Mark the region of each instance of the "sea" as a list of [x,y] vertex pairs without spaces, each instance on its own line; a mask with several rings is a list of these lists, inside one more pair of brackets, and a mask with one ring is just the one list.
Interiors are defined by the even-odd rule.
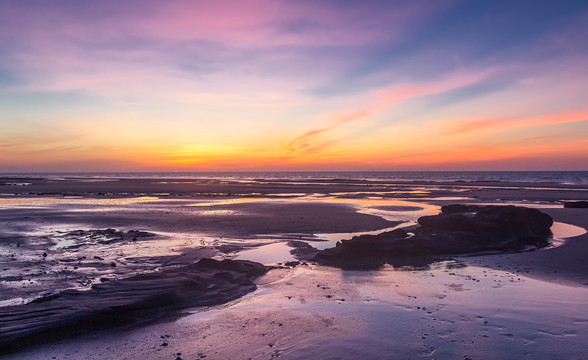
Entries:
[[52,173],[48,172],[40,173],[0,173],[0,177],[17,178],[27,177],[32,178],[46,178],[55,180],[80,178],[85,179],[112,178],[144,179],[153,178],[199,179],[254,180],[344,180],[391,181],[413,181],[452,182],[456,181],[471,182],[481,182],[488,181],[497,182],[550,183],[572,185],[588,185],[588,171],[317,171],[279,172],[269,172],[264,172],[68,172]]

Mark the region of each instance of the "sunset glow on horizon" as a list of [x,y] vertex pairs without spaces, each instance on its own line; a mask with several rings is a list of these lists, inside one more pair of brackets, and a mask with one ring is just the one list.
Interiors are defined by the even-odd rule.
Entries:
[[199,171],[406,170],[588,170],[588,1],[312,1],[264,0],[214,1],[50,1],[8,0],[0,2],[0,172],[57,171]]

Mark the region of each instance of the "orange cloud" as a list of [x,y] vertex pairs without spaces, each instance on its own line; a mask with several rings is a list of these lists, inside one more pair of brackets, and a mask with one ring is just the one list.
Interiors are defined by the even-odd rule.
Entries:
[[530,119],[526,121],[521,123],[521,125],[532,126],[548,125],[577,122],[588,121],[588,113],[572,113],[570,114],[562,114],[554,116],[549,117],[545,117],[534,119]]
[[554,116],[525,119],[515,116],[484,119],[466,119],[443,121],[436,121],[443,129],[441,132],[442,135],[456,135],[483,130],[503,131],[518,128],[524,128],[531,127],[588,121],[588,113],[573,113],[571,114],[562,114]]
[[477,73],[468,73],[458,74],[437,82],[408,84],[406,85],[394,86],[374,91],[366,96],[367,99],[365,109],[351,112],[343,115],[339,114],[329,116],[334,119],[331,125],[316,129],[309,130],[286,143],[285,147],[287,155],[280,159],[288,159],[295,155],[307,154],[319,150],[323,150],[330,145],[334,145],[337,142],[331,140],[317,144],[319,136],[342,125],[358,120],[364,119],[382,112],[388,109],[406,102],[412,99],[427,95],[444,92],[480,81],[488,75],[486,71]]
[[[404,153],[392,157],[392,160],[387,160],[388,164],[401,165],[410,165],[419,164],[425,166],[433,164],[451,164],[483,162],[506,159],[521,159],[529,157],[545,156],[550,157],[566,154],[577,154],[583,149],[588,148],[588,140],[584,139],[573,141],[553,141],[549,142],[539,141],[532,143],[522,141],[518,141],[499,143],[484,145],[476,145],[457,147],[442,148],[436,151],[431,151],[415,153],[413,149],[409,149]],[[385,162],[385,159],[379,159],[380,161]]]
[[311,148],[316,150],[312,143],[313,140],[319,135],[342,125],[350,122],[368,117],[371,113],[367,111],[359,111],[351,114],[330,116],[335,118],[334,122],[329,126],[318,129],[310,130],[290,141],[286,145],[288,155],[298,152],[311,149]]
[[450,128],[443,135],[452,135],[475,131],[488,128],[493,128],[509,122],[513,119],[509,118],[490,118],[492,119],[472,120],[471,121],[465,120],[459,120],[450,125]]

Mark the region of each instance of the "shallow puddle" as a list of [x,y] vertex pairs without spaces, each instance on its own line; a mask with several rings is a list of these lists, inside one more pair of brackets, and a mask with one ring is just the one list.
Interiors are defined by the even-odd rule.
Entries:
[[290,252],[293,249],[285,243],[274,243],[272,244],[260,246],[255,249],[240,251],[234,259],[241,260],[249,260],[267,265],[270,264],[274,264],[279,262],[292,261],[296,260]]
[[553,236],[554,241],[562,242],[566,239],[582,235],[587,233],[586,229],[573,225],[560,222],[554,222],[551,229]]

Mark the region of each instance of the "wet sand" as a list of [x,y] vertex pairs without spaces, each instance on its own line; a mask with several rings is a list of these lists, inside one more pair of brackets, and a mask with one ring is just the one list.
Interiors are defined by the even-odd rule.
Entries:
[[[393,351],[402,358],[450,358],[499,359],[515,354],[517,358],[582,358],[583,340],[587,334],[588,272],[588,234],[567,239],[564,245],[531,252],[458,258],[422,271],[399,271],[388,266],[378,271],[347,271],[311,264],[273,270],[256,281],[259,290],[224,305],[192,309],[192,314],[173,322],[161,323],[120,333],[108,331],[27,350],[7,358],[88,359],[145,357],[150,359],[237,358],[309,358],[381,358]],[[588,228],[588,209],[563,209],[562,200],[588,200],[588,188],[574,185],[490,183],[393,183],[353,181],[337,182],[260,182],[139,180],[92,182],[66,180],[53,182],[22,179],[33,183],[25,186],[0,186],[1,194],[0,205],[3,277],[1,282],[3,301],[25,301],[48,291],[72,287],[84,288],[109,275],[113,280],[195,261],[203,257],[232,258],[247,254],[258,256],[268,243],[275,247],[269,254],[289,250],[285,242],[293,239],[324,247],[359,233],[374,232],[414,223],[419,216],[436,214],[440,206],[452,203],[508,203],[541,208],[556,221]],[[103,244],[85,243],[76,248],[56,248],[57,238],[72,230],[107,229],[149,231],[156,237]],[[17,273],[29,275],[18,281]]]
[[[573,286],[588,286],[588,234],[584,234],[567,238],[564,245],[542,251],[536,251],[517,254],[502,254],[494,256],[487,256],[472,258],[468,262],[478,265],[496,269],[512,270],[535,279],[566,284]],[[556,221],[574,225],[584,229],[588,229],[588,209],[575,209],[550,208],[541,210],[552,216]]]
[[317,358],[328,359],[382,359],[394,354],[396,358],[479,359],[495,359],[516,358],[542,359],[549,358],[582,359],[584,355],[584,340],[588,334],[586,314],[586,289],[533,280],[511,272],[472,267],[454,269],[450,267],[416,272],[402,272],[386,269],[374,273],[342,272],[329,268],[302,267],[291,270],[275,270],[258,281],[258,291],[235,302],[208,309],[201,309],[172,323],[164,323],[124,333],[98,333],[90,337],[48,346],[18,355],[32,358],[93,359],[114,358],[111,354],[116,351],[116,358],[132,358],[167,359],[179,357],[183,359],[269,359],[277,357],[289,359]]

